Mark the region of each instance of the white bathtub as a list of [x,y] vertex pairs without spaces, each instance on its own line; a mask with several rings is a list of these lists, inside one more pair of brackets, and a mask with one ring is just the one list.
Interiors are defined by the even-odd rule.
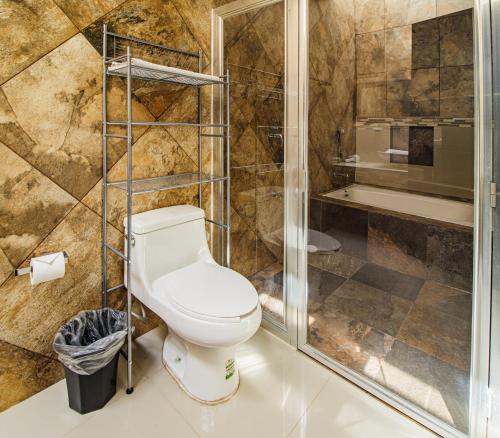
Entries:
[[358,184],[354,184],[345,188],[323,194],[325,197],[348,201],[364,205],[376,207],[383,209],[437,220],[461,225],[469,227],[473,227],[473,205],[465,202],[456,201],[434,197],[402,192]]

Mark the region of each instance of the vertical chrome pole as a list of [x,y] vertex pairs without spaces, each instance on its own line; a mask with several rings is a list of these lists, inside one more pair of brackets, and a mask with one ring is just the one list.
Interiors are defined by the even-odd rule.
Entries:
[[231,206],[230,202],[231,198],[231,191],[230,168],[230,86],[230,76],[229,69],[227,69],[226,74],[226,79],[227,83],[226,88],[226,121],[227,125],[226,130],[226,178],[227,176],[226,184],[227,188],[226,201],[226,249],[226,265],[229,269],[230,265],[230,241],[231,229],[230,225],[231,215]]
[[131,285],[131,272],[130,268],[131,252],[131,237],[132,193],[132,77],[131,54],[131,49],[129,45],[127,48],[127,229],[126,252],[126,261],[127,272],[126,276],[127,282],[127,319],[128,323],[127,342],[127,386],[126,393],[130,395],[133,391],[132,368],[132,300],[130,287]]
[[[202,209],[202,187],[201,183],[202,177],[202,166],[203,162],[202,157],[202,128],[201,126],[203,117],[202,116],[202,87],[198,85],[197,89],[198,103],[198,124],[200,125],[198,128],[198,168],[199,174],[198,197],[198,206]],[[202,58],[203,54],[201,49],[199,49],[198,54],[198,69],[199,73],[202,73],[203,67],[202,62]]]
[[102,77],[102,180],[103,184],[102,191],[102,258],[101,262],[102,264],[102,307],[107,307],[107,249],[106,245],[107,239],[106,221],[107,213],[107,114],[106,110],[107,86],[106,81],[107,77],[106,70],[107,46],[107,26],[105,23],[103,26]]

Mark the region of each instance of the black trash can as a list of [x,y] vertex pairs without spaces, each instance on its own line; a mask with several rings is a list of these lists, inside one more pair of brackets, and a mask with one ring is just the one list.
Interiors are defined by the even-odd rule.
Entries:
[[81,312],[58,330],[53,345],[64,367],[70,408],[82,414],[94,411],[101,408],[112,398],[116,391],[117,371],[119,356],[119,350],[124,342],[127,331],[126,313],[107,308],[98,310],[86,311]]

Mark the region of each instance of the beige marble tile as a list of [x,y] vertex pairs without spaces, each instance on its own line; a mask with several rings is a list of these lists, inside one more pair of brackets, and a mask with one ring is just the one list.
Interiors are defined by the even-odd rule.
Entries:
[[231,268],[245,276],[249,277],[256,272],[256,245],[257,237],[254,231],[250,229],[237,213],[232,208],[231,213]]
[[257,149],[261,150],[261,151],[265,149],[251,124],[241,126],[245,128],[242,133],[238,138],[231,142],[231,164],[234,166],[244,166],[255,165],[256,161]]
[[359,35],[356,36],[356,64],[358,77],[361,75],[372,75],[385,72],[385,38],[384,31],[378,31]]
[[58,361],[18,347],[0,340],[0,368],[2,371],[0,374],[0,390],[2,394],[0,401],[0,412],[16,404],[62,379],[64,377],[62,365]]
[[437,16],[445,15],[453,13],[470,8],[474,8],[474,0],[437,0]]
[[12,274],[13,274],[14,269],[12,265],[2,249],[0,249],[0,285]]
[[431,19],[436,17],[436,0],[410,0],[408,14],[408,23],[411,24]]
[[173,3],[160,0],[129,0],[107,14],[84,29],[83,33],[98,50],[102,52],[102,26],[105,22],[115,33],[130,35],[169,46],[192,51],[198,51],[198,45],[186,24],[177,11]]
[[386,70],[389,74],[391,73],[408,70],[412,70],[412,26],[409,25],[390,29],[385,31],[385,52]]
[[252,229],[256,229],[256,171],[254,166],[248,166],[244,167],[236,167],[231,170],[231,206],[237,211],[239,215]]
[[[283,74],[285,67],[285,13],[284,2],[279,2],[272,5],[265,6],[257,13],[252,25],[266,53],[268,58],[274,67],[274,70]],[[272,27],[273,31],[269,32]]]
[[[159,118],[160,121],[171,122],[182,122],[197,123],[198,111],[198,99],[196,89],[192,88],[187,88],[174,97],[170,105]],[[194,162],[198,163],[198,129],[190,127],[169,127],[165,128],[168,132],[177,142]],[[207,95],[210,89],[205,88],[202,103],[202,122],[209,123],[210,117],[210,102]],[[202,139],[205,150],[209,145],[208,139]],[[208,132],[205,128],[204,132]]]
[[[334,122],[336,118],[330,109],[327,93],[322,88],[316,100],[310,102],[308,124],[308,136],[311,147],[315,150],[319,158],[323,163],[324,167],[328,169],[331,165],[338,152],[338,145],[336,144],[332,148],[331,139],[335,138],[337,127]],[[332,121],[329,123],[325,123],[326,120]]]
[[318,22],[323,15],[321,4],[324,3],[323,0],[312,0],[308,2],[308,7],[309,29],[312,29]]
[[[52,342],[56,330],[71,317],[83,309],[96,308],[100,306],[101,296],[101,220],[99,216],[83,205],[78,204],[32,254],[34,256],[64,250],[69,254],[69,260],[66,266],[66,273],[63,278],[34,286],[30,285],[29,276],[11,277],[0,287],[0,331],[3,340],[31,351],[53,357]],[[122,262],[114,255],[110,255],[108,278],[111,285],[120,283],[122,276]],[[111,226],[109,229],[108,242],[117,247],[122,247],[123,236]]]
[[431,19],[436,17],[436,0],[385,0],[385,24],[386,28],[396,27],[415,23],[426,20]]
[[385,4],[384,0],[354,0],[356,23],[356,33],[362,33],[375,31],[384,29],[384,24]]
[[371,75],[362,77],[358,77],[357,84],[357,92],[356,96],[357,100],[357,116],[362,117],[385,117],[386,113],[386,103],[387,85],[385,72],[381,74]]
[[[136,143],[133,148],[132,160],[133,170],[133,177],[136,179],[170,175],[176,173],[193,172],[197,169],[195,164],[178,144],[162,127],[149,129]],[[193,204],[198,192],[197,187],[193,186],[185,189],[170,190],[149,194],[135,195],[133,201],[133,212],[136,213],[166,206],[180,204]],[[108,190],[108,213],[107,220],[117,228],[123,230],[123,219],[127,212],[126,191],[111,187]],[[82,202],[101,215],[101,195],[102,185],[99,181],[85,197]],[[127,155],[125,155],[109,170],[108,177],[110,181],[120,181],[126,179],[127,163]]]
[[[2,140],[12,149],[78,199],[82,198],[101,177],[101,122],[102,118],[101,103],[101,58],[82,35],[77,35],[62,45],[2,86],[6,99],[0,99],[2,131],[7,140]],[[125,119],[126,105],[126,97],[123,85],[117,80],[109,93],[108,104],[110,108],[115,108],[109,115],[110,119]],[[124,152],[127,146],[123,140],[116,140],[110,143],[108,159],[111,166]],[[132,107],[136,118],[149,120],[153,117],[136,101]],[[145,130],[141,129],[136,132],[137,136]],[[19,138],[15,135],[19,132],[23,133]]]
[[257,9],[244,13],[234,15],[225,19],[224,24],[224,45],[227,46],[234,44],[246,27],[252,22],[256,15],[260,11]]
[[77,0],[53,0],[59,7],[80,30],[93,22],[111,10],[115,8],[126,0],[87,0],[83,1]]
[[211,11],[214,2],[210,0],[201,2],[196,0],[172,0],[178,12],[187,25],[190,31],[194,36],[196,40],[203,50],[206,57],[204,61],[208,63],[210,54],[211,26]]
[[0,38],[0,56],[3,61],[0,67],[0,84],[6,81],[18,73],[70,37],[78,31],[65,14],[50,0],[30,0],[24,1],[6,0],[1,3],[0,26],[2,32]]
[[309,31],[309,58],[310,74],[312,78],[324,81],[330,81],[331,67],[329,60],[332,55],[328,50],[332,50],[332,45],[331,38],[325,18],[321,17],[315,25]]
[[[17,155],[0,142],[0,155],[2,159],[0,166],[0,185],[3,189],[0,193],[0,247],[2,254],[12,266],[17,267],[29,254],[52,230],[78,201],[35,169],[27,162]],[[2,264],[3,272],[10,269],[4,260]]]

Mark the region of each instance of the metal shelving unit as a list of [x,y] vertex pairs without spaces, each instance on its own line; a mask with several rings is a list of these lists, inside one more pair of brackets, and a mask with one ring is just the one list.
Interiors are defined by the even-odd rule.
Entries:
[[[102,134],[103,176],[102,199],[102,306],[107,306],[108,294],[130,284],[130,269],[126,269],[126,282],[112,287],[107,286],[107,257],[109,251],[123,259],[125,264],[130,265],[131,233],[132,200],[134,195],[150,193],[198,185],[198,205],[202,207],[202,184],[220,183],[218,192],[221,196],[218,211],[219,220],[205,219],[210,223],[219,227],[225,234],[225,263],[228,267],[230,263],[230,84],[229,70],[222,78],[203,74],[202,70],[203,64],[202,51],[190,52],[173,48],[128,36],[109,32],[105,23],[103,27],[103,55]],[[133,179],[132,164],[133,128],[140,126],[181,127],[187,129],[198,129],[198,172],[177,174],[149,178]],[[134,80],[161,82],[186,87],[194,87],[197,91],[197,123],[149,121],[134,121],[132,111],[132,84]],[[108,189],[124,190],[127,194],[127,220],[125,248],[123,252],[107,243],[107,211]],[[118,76],[125,79],[127,92],[127,121],[107,120],[107,106],[108,76]],[[109,181],[107,157],[109,139],[119,139],[127,142],[127,180]],[[204,85],[220,87],[222,123],[214,124],[204,124],[202,118],[202,98],[201,89]],[[217,140],[221,156],[219,174],[215,175],[204,173],[202,167],[202,142],[204,138],[210,138],[212,142]],[[127,361],[127,394],[133,393],[132,358],[132,336],[133,332],[132,317],[144,318],[144,311],[141,316],[132,312],[132,292],[127,288],[127,310],[128,328],[126,357]],[[113,127],[126,128],[126,133],[107,132]],[[149,62],[151,58],[155,60],[160,59],[161,63]],[[197,71],[190,70],[193,63]]]

